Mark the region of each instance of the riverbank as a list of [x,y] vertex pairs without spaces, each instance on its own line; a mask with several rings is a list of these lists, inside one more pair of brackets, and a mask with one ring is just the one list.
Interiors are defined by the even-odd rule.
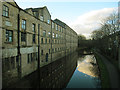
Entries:
[[99,67],[100,72],[101,86],[103,88],[110,88],[110,81],[108,76],[109,76],[107,69],[105,65],[102,60],[102,58],[97,54],[99,53],[95,53],[95,57]]
[[97,52],[95,52],[95,56],[99,66],[100,71],[101,83],[102,81],[101,85],[102,83],[102,88],[119,88],[119,73],[115,67],[108,59],[109,58],[104,57],[104,56]]

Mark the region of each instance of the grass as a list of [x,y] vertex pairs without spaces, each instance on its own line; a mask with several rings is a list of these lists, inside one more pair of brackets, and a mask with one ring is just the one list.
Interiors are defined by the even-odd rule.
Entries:
[[104,88],[110,88],[110,85],[109,74],[105,65],[101,59],[101,57],[97,54],[95,54],[96,59],[99,67],[100,73],[101,83],[101,87]]

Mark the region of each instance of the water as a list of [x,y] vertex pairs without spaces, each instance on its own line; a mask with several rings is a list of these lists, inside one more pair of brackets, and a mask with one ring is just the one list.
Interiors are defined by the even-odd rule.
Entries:
[[82,58],[80,56],[77,61],[77,67],[74,73],[66,87],[67,88],[99,88],[101,87],[100,83],[99,74],[98,68],[96,64],[96,59],[95,61],[94,55],[87,55]]
[[13,87],[22,88],[64,88],[62,89],[69,88],[99,88],[101,87],[100,83],[99,74],[98,65],[97,67],[96,61],[94,57],[94,55],[83,55],[79,54],[76,52],[73,53],[56,61],[51,63],[51,64],[45,66],[41,68],[40,69],[40,73],[37,72],[39,71],[36,71],[29,75],[23,78],[17,83],[13,85]]

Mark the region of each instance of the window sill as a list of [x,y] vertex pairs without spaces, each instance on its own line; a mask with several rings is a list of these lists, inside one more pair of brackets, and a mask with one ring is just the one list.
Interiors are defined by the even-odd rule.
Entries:
[[4,42],[7,44],[13,44],[13,42]]
[[3,17],[8,18],[10,17],[8,16],[6,16],[2,15]]
[[26,29],[22,29],[21,31],[22,33],[26,33]]

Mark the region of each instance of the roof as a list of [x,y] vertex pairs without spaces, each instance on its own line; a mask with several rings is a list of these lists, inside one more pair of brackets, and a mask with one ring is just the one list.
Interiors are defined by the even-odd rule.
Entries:
[[63,27],[64,27],[64,29],[66,24],[58,19],[54,19],[56,20],[52,20],[57,24],[58,24]]
[[45,6],[44,7],[32,8],[27,8],[24,10],[29,10],[30,9],[34,12],[35,11],[39,11],[41,9],[46,9],[50,15],[48,8]]
[[15,1],[16,0],[3,0],[1,1],[6,2],[18,8],[20,8]]

